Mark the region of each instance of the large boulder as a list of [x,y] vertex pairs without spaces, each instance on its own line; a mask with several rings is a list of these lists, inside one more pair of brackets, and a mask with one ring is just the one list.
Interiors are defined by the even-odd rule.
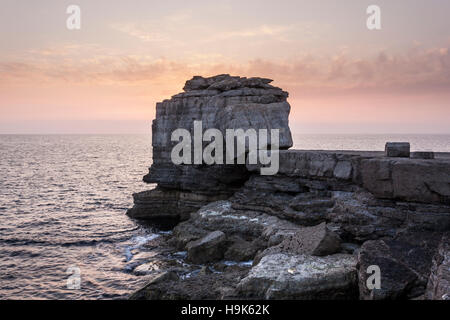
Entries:
[[306,255],[296,255],[281,253],[264,256],[259,264],[253,267],[246,278],[241,281],[238,286],[238,290],[244,297],[262,299],[354,299],[358,297],[356,264],[356,256],[344,254],[339,254],[323,257],[318,257]]

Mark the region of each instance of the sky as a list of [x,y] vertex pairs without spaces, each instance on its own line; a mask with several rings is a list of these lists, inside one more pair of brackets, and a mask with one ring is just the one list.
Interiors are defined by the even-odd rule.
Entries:
[[[182,91],[185,81],[196,75],[209,76],[225,73],[247,77],[256,76],[274,79],[273,84],[288,91],[291,106],[290,127],[294,133],[422,133],[450,134],[450,1],[446,0],[325,0],[321,1],[287,0],[270,1],[258,0],[185,1],[171,0],[162,1],[142,0],[113,1],[99,0],[39,0],[1,0],[0,8],[0,133],[149,133],[155,113],[155,103]],[[81,30],[70,30],[66,27],[67,7],[74,4],[81,8]],[[369,30],[366,25],[368,6],[374,4],[381,8],[381,30]]]

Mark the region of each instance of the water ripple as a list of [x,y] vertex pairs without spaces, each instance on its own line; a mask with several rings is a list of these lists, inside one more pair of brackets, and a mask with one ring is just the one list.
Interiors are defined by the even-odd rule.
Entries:
[[[141,227],[125,215],[125,210],[132,205],[132,193],[149,188],[141,181],[151,161],[150,137],[143,135],[129,136],[107,135],[50,135],[44,136],[0,135],[0,171],[2,175],[0,182],[0,288],[0,299],[69,299],[120,298],[124,297],[146,280],[126,272],[125,267],[128,259],[141,250],[145,250],[141,244],[136,244],[136,239],[152,239],[157,231]],[[81,288],[77,290],[67,288],[67,279],[71,276],[66,272],[69,266],[79,267],[81,274]]]

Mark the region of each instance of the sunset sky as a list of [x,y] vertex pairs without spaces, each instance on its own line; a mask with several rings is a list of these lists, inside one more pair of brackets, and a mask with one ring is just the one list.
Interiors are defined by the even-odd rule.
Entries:
[[[219,1],[84,0],[56,1],[1,0],[0,7],[0,133],[150,133],[150,125],[155,113],[155,103],[180,92],[186,80],[195,75],[211,76],[222,73],[244,76],[259,76],[274,79],[274,83],[290,93],[289,101],[292,107],[290,119],[291,129],[299,133],[450,133],[450,0],[384,0],[265,1],[261,0]],[[382,30],[371,31],[366,28],[366,9],[371,3],[381,6]],[[66,9],[71,3],[81,7],[81,30],[68,30]]]

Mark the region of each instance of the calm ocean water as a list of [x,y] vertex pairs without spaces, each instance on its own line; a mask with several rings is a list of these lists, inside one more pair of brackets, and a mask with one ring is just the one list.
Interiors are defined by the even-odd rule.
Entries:
[[[125,215],[126,209],[132,206],[132,193],[150,188],[141,181],[151,162],[151,138],[145,135],[0,135],[0,299],[66,299],[123,298],[146,281],[146,277],[134,275],[130,270],[140,262],[147,261],[152,255],[144,245],[162,233],[157,230],[136,224]],[[294,135],[295,148],[312,149],[383,150],[385,141],[410,141],[414,150],[429,150],[450,152],[450,135]],[[81,274],[81,286],[79,290],[67,288],[67,281],[74,271],[70,267],[78,268]]]

